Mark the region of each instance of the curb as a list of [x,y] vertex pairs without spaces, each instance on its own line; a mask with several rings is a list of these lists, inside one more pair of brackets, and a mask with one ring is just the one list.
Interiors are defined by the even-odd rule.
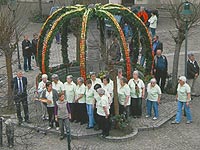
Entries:
[[139,132],[143,131],[147,131],[154,130],[159,128],[164,124],[167,122],[176,115],[176,110],[174,110],[169,116],[159,122],[158,125],[149,126],[147,127],[143,127],[135,128],[133,132],[132,133],[125,136],[120,137],[116,137],[112,136],[105,137],[106,140],[112,142],[122,142],[130,140],[136,137]]

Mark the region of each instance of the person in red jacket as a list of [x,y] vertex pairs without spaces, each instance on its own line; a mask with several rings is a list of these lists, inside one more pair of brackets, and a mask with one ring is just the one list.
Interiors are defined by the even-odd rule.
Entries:
[[144,7],[141,7],[139,13],[138,11],[137,16],[145,23],[143,24],[147,24],[148,19],[148,15],[146,11],[145,12]]

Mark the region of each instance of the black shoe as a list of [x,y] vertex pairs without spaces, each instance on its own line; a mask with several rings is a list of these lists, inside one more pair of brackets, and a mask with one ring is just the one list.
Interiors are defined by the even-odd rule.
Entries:
[[86,124],[84,122],[80,122],[80,125]]
[[79,123],[81,121],[77,121],[76,119],[75,123]]
[[64,136],[60,136],[60,140],[63,140],[64,138]]
[[95,127],[93,127],[88,127],[85,129],[91,129]]
[[30,120],[25,120],[25,122],[29,124],[30,122],[31,124]]
[[31,69],[28,70],[33,71],[32,67]]

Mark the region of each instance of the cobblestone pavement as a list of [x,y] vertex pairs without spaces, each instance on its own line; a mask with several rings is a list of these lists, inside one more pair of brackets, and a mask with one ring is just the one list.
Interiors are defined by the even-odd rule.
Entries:
[[[123,150],[121,149],[128,150],[200,150],[200,145],[199,141],[200,137],[200,127],[199,129],[200,121],[200,117],[199,119],[200,111],[199,112],[200,103],[199,98],[195,98],[192,102],[191,107],[193,118],[193,123],[189,125],[185,123],[186,120],[184,116],[182,122],[178,125],[171,125],[170,121],[161,127],[155,130],[144,131],[139,133],[136,138],[123,142],[109,142],[102,138],[97,136],[97,137],[93,136],[92,138],[76,139],[72,139],[71,145],[73,150],[108,150],[106,149],[113,150]],[[58,134],[49,134],[46,136],[42,134],[34,132],[31,139],[27,141],[31,146],[28,147],[29,150],[39,150],[43,149],[52,150],[56,149],[63,150],[67,149],[67,140],[60,141]],[[22,145],[16,145],[15,148],[17,150],[21,150]],[[3,147],[3,150],[8,149],[5,147]]]

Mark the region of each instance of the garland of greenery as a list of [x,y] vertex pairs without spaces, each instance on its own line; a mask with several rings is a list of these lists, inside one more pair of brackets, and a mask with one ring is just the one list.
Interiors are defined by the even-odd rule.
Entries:
[[115,18],[110,12],[102,10],[101,8],[100,10],[96,10],[96,12],[97,16],[109,19],[110,20],[113,25],[114,23],[113,27],[117,30],[119,35],[120,35],[120,42],[122,46],[123,50],[122,49],[123,55],[124,56],[125,56],[126,72],[127,79],[129,80],[131,76],[131,66],[130,62],[129,51],[127,46],[125,37],[123,32],[120,26]]
[[[60,65],[66,67],[69,62],[68,55],[67,46],[68,48],[67,41],[68,41],[67,36],[67,29],[65,26],[69,20],[73,17],[82,17],[81,35],[80,48],[80,68],[81,76],[86,79],[86,60],[85,56],[86,46],[87,24],[90,16],[94,16],[96,15],[99,19],[103,20],[105,18],[109,19],[112,22],[113,26],[117,31],[120,36],[120,42],[123,48],[122,52],[124,53],[125,58],[126,70],[127,78],[130,79],[131,69],[130,60],[128,48],[125,39],[123,32],[117,21],[112,14],[119,14],[123,16],[130,24],[133,29],[138,29],[144,39],[142,45],[145,50],[145,57],[147,62],[146,73],[149,74],[151,70],[152,62],[151,40],[149,35],[148,30],[142,21],[134,14],[128,9],[120,5],[108,4],[102,6],[98,4],[95,8],[87,8],[84,6],[75,6],[65,7],[60,9],[51,15],[44,24],[41,30],[39,38],[38,47],[38,59],[40,64],[40,68],[43,73],[47,73],[57,68],[58,67],[51,68],[49,71],[49,55],[50,51],[49,50],[51,46],[52,41],[55,35],[61,27],[65,24],[63,28],[62,37],[62,51],[63,61],[64,65]],[[138,35],[134,36],[136,41],[140,40]],[[139,35],[138,32],[134,33]],[[138,47],[139,44],[134,46]],[[138,43],[140,42],[135,42]]]
[[108,4],[102,9],[106,9],[104,10],[108,11],[113,14],[119,14],[123,16],[130,24],[132,26],[140,31],[141,38],[145,39],[142,41],[145,41],[141,43],[143,48],[145,49],[146,67],[145,74],[150,74],[151,72],[152,67],[153,63],[152,47],[151,38],[149,32],[147,28],[140,18],[138,17],[127,8],[120,5]]
[[50,16],[49,16],[43,25],[40,31],[40,33],[38,39],[38,43],[37,52],[38,62],[41,70],[42,64],[42,59],[41,61],[43,47],[43,43],[45,39],[47,33],[51,27],[53,22],[62,14],[66,12],[67,11],[69,11],[69,8],[65,7],[64,7],[60,9],[59,9],[56,11]]
[[73,10],[65,13],[60,16],[53,24],[50,30],[47,35],[45,40],[43,44],[42,59],[42,65],[41,69],[42,73],[46,73],[49,72],[49,50],[54,37],[61,27],[65,21],[73,17],[78,16],[85,11],[83,10],[85,9],[81,8],[79,9]]

